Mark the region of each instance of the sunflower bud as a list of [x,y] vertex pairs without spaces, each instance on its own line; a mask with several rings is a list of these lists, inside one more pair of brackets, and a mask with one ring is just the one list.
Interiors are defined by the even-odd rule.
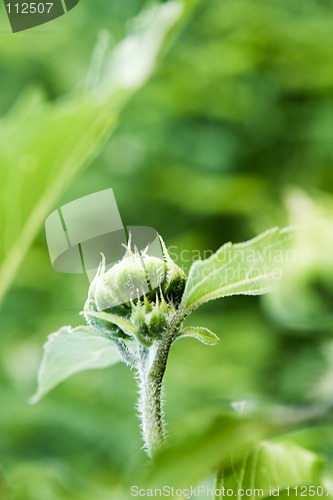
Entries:
[[149,298],[154,297],[159,286],[163,281],[166,273],[164,260],[158,258],[145,255],[134,254],[124,258],[108,270],[106,272],[104,261],[102,263],[90,287],[88,295],[88,299],[94,303],[97,310],[103,310],[113,308],[122,304],[129,304],[139,298],[145,296]]
[[[185,285],[186,278],[184,273],[174,262],[168,253],[163,240],[161,240],[163,248],[164,259],[147,255],[146,251],[140,253],[134,252],[128,247],[126,256],[108,270],[106,270],[104,256],[95,277],[90,286],[85,309],[88,319],[90,311],[105,311],[125,317],[130,321],[144,341],[149,342],[164,332],[169,320],[169,316],[175,312],[175,308],[179,304]],[[107,325],[104,320],[93,318],[89,322],[99,322],[93,326],[99,326],[105,329],[111,329],[113,334],[119,333],[117,328]],[[102,320],[103,324],[99,324]]]

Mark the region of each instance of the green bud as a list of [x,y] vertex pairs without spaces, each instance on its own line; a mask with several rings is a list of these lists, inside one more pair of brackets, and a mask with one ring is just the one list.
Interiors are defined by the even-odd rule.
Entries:
[[146,313],[145,306],[140,303],[136,304],[138,305],[132,307],[131,320],[132,323],[136,328],[140,334],[144,336],[148,333],[148,328],[146,322]]
[[131,256],[123,258],[120,262],[112,267],[105,275],[105,282],[110,291],[110,294],[115,302],[119,304],[129,302],[140,297],[149,292],[149,288],[145,271],[140,256],[136,255],[131,255]]
[[[174,262],[171,258],[162,239],[161,240],[165,259],[147,255],[146,251],[133,253],[128,246],[127,256],[106,271],[104,256],[95,277],[90,286],[87,301],[85,307],[85,311],[105,311],[122,316],[131,322],[142,339],[148,343],[163,334],[181,299],[186,280],[184,272]],[[104,319],[92,317],[87,314],[87,321],[94,322],[94,326],[109,330],[112,335],[121,335],[120,330],[116,325],[108,324]]]
[[168,307],[163,299],[164,304],[166,305],[166,310],[162,302],[157,300],[151,312],[147,314],[146,321],[150,332],[154,334],[162,334],[167,326],[168,322]]
[[143,260],[145,271],[147,276],[151,292],[155,292],[157,288],[158,288],[165,278],[166,270],[165,262],[161,259],[151,256],[143,256]]
[[160,285],[164,281],[166,270],[165,263],[162,259],[144,254],[134,253],[125,257],[119,262],[106,271],[105,266],[105,261],[104,257],[95,277],[90,286],[88,294],[88,302],[98,310],[106,310],[124,304],[130,306],[130,302],[145,296],[149,301],[155,297]]

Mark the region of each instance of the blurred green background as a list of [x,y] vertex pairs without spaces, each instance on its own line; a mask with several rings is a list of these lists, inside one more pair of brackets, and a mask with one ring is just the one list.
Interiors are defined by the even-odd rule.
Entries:
[[[171,352],[165,382],[167,398],[166,412],[170,436],[177,432],[178,424],[191,415],[200,427],[203,410],[223,408],[229,401],[246,399],[268,403],[296,405],[331,400],[333,376],[332,349],[333,249],[332,202],[333,178],[333,0],[207,0],[198,3],[168,41],[148,83],[136,93],[119,116],[117,129],[101,150],[62,190],[49,211],[85,194],[112,187],[125,225],[147,225],[157,229],[187,271],[191,255],[216,250],[226,241],[243,241],[270,227],[311,220],[316,231],[307,233],[312,250],[276,297],[265,300],[252,297],[229,298],[205,306],[190,319],[217,332],[222,341],[214,349],[189,340],[176,343]],[[140,460],[144,460],[135,412],[136,389],[132,374],[125,366],[87,372],[73,376],[34,407],[26,403],[36,388],[36,376],[46,336],[65,324],[80,325],[79,313],[84,303],[89,283],[84,276],[60,274],[51,269],[43,226],[27,252],[1,307],[0,364],[0,464],[14,499],[34,500],[131,498],[124,485]],[[72,12],[43,27],[12,35],[2,4],[0,10],[0,56],[2,133],[6,125],[6,115],[19,97],[38,88],[50,105],[84,85],[94,48],[101,33],[108,33],[111,47],[125,36],[131,18],[148,4],[141,0],[82,0]],[[298,439],[330,459],[332,454],[333,434],[319,432]],[[21,174],[12,163],[11,183],[1,182],[1,200],[20,198]],[[4,217],[15,225],[20,217],[3,201]],[[39,176],[33,177],[33,186],[38,188]],[[10,125],[15,128],[15,114]],[[183,250],[190,250],[182,260]],[[48,163],[43,168],[48,176]]]

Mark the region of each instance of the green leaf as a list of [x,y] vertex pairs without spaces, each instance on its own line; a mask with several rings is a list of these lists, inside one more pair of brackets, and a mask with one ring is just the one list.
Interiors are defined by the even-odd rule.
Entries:
[[270,424],[266,422],[265,418],[232,414],[217,415],[207,414],[207,409],[197,414],[193,414],[184,422],[177,423],[177,435],[169,435],[167,446],[158,451],[154,457],[154,461],[148,469],[138,462],[132,484],[141,484],[151,487],[158,487],[162,484],[171,484],[176,488],[182,488],[192,484],[199,484],[203,480],[211,475],[219,463],[229,463],[231,455],[243,456],[249,445],[258,442],[268,431]]
[[36,392],[30,401],[33,404],[37,402],[54,387],[75,373],[88,369],[108,367],[118,362],[120,358],[118,351],[107,335],[94,328],[85,326],[81,326],[74,328],[67,326],[60,329],[60,330],[50,335],[44,347],[44,353],[38,376],[38,387]]
[[126,335],[138,337],[138,331],[130,321],[122,317],[118,316],[114,314],[104,312],[84,311],[82,314],[86,316],[103,320],[113,324],[119,327]]
[[[37,92],[22,98],[0,122],[0,181],[1,191],[0,220],[0,302],[10,285],[25,254],[46,217],[52,210],[61,194],[79,172],[91,162],[114,128],[121,111],[133,93],[145,83],[150,75],[171,29],[181,17],[183,3],[173,1],[159,6],[154,6],[137,18],[136,29],[114,48],[106,58],[105,68],[98,72],[95,64],[91,64],[95,75],[90,75],[90,82],[94,83],[88,90],[76,92],[52,103],[45,102]],[[101,73],[102,77],[96,77],[95,73]]]
[[[237,493],[240,489],[252,491],[253,495],[246,498],[269,497],[272,489],[279,489],[281,493],[287,486],[291,487],[309,485],[316,486],[321,484],[323,464],[323,461],[315,454],[290,442],[274,443],[263,441],[245,455],[241,463],[235,466],[231,464],[230,470],[221,475],[220,482],[222,486],[235,492],[235,496],[239,498]],[[258,490],[254,495],[254,489]]]
[[190,327],[185,327],[180,330],[179,334],[175,340],[186,337],[190,337],[194,338],[198,340],[204,344],[214,346],[220,341],[219,337],[208,329],[203,327],[199,327],[189,326]]
[[271,291],[274,279],[280,279],[286,257],[287,246],[293,232],[292,228],[281,229],[273,228],[246,242],[238,244],[226,243],[216,253],[206,260],[198,260],[191,267],[181,303],[180,308],[185,315],[207,301],[228,296],[241,294],[248,295],[259,295]]

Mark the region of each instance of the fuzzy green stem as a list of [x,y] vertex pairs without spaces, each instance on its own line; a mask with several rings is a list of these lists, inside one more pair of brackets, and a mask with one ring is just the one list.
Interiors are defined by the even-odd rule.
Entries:
[[140,375],[139,391],[140,393],[138,406],[141,423],[141,428],[145,451],[151,459],[154,453],[163,442],[165,437],[165,430],[164,417],[162,403],[162,379],[156,379],[148,374]]
[[138,369],[139,397],[138,406],[142,435],[145,449],[149,457],[152,458],[155,452],[161,445],[164,441],[166,435],[163,408],[163,402],[162,397],[163,389],[162,385],[166,368],[167,360],[173,337],[171,332],[148,349],[143,348],[141,351],[141,360]]

